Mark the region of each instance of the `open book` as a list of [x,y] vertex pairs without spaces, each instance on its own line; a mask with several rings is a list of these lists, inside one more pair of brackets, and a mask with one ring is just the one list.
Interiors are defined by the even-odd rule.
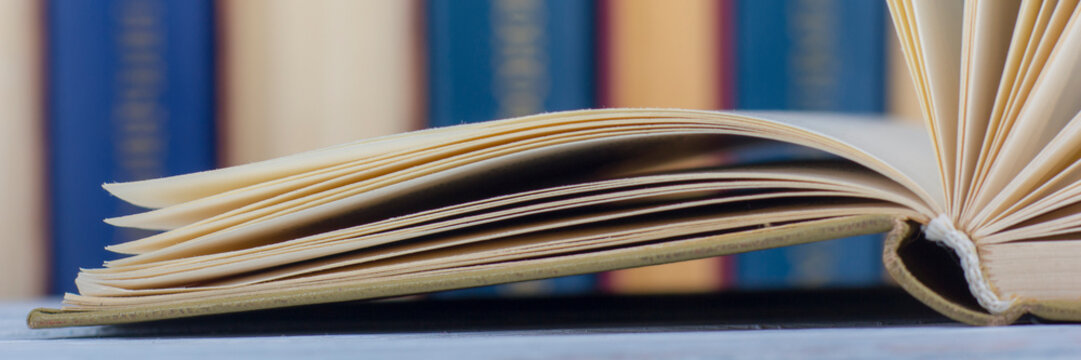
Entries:
[[79,294],[67,294],[64,309],[36,309],[28,319],[32,328],[132,322],[308,304],[387,297],[673,262],[889,230],[884,259],[891,275],[917,298],[954,319],[975,324],[1007,324],[1028,312],[1048,319],[1081,320],[1081,171],[1081,8],[1076,1],[984,1],[892,0],[890,6],[925,113],[927,129],[829,114],[735,113],[654,109],[618,109],[565,112],[419,131],[356,142],[262,162],[194,174],[105,186],[113,195],[152,211],[106,220],[113,225],[166,231],[109,249],[128,256],[79,273]]

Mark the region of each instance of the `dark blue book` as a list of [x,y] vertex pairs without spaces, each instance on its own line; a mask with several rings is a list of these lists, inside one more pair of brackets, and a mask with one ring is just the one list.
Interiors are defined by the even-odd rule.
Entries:
[[110,256],[103,247],[149,235],[145,231],[113,228],[103,223],[103,218],[129,214],[135,211],[101,189],[102,183],[145,179],[210,169],[215,163],[213,2],[209,0],[106,0],[100,1],[52,0],[47,3],[47,99],[52,239],[52,292],[74,292],[74,277],[79,268],[100,267]]
[[554,111],[589,108],[595,105],[595,68],[594,3],[590,1],[566,0],[534,1],[456,0],[427,0],[427,12],[429,87],[428,91],[430,126],[443,126]]
[[[737,70],[736,105],[738,109],[833,111],[867,113],[882,113],[885,105],[885,10],[882,2],[859,0],[739,0],[736,5]],[[745,288],[770,288],[816,286],[858,286],[880,284],[884,278],[880,260],[882,241],[880,234],[742,254],[737,257],[737,286]]]
[[[436,127],[555,111],[591,108],[595,105],[595,69],[594,2],[573,0],[531,1],[464,0],[428,0],[426,4],[429,78],[428,94],[429,126]],[[437,294],[436,297],[489,296],[516,294],[563,294],[589,291],[595,287],[595,275],[584,275],[574,277],[546,280],[527,284],[473,289]]]

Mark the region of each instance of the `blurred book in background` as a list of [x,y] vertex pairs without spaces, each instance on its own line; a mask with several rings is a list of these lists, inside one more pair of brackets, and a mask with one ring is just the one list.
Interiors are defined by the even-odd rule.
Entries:
[[[885,110],[885,10],[883,2],[859,0],[740,0],[736,2],[738,70],[736,105],[738,109],[767,110],[796,110],[881,113]],[[876,285],[882,282],[884,271],[880,263],[882,235],[868,235],[852,238],[741,254],[737,256],[737,286],[749,289]]]
[[429,83],[428,93],[430,126],[442,126],[534,114],[543,112],[589,108],[594,106],[594,1],[560,0],[547,1],[537,0],[427,0],[427,15]]
[[41,38],[40,32],[41,2],[33,0],[0,0],[0,108],[4,112],[0,124],[0,225],[4,230],[4,235],[0,237],[0,287],[0,299],[27,298],[44,294],[46,283],[46,240],[44,183],[45,179],[43,137],[44,125],[41,97],[42,93]]
[[48,2],[45,28],[47,35],[49,180],[52,233],[52,290],[56,292],[74,291],[74,279],[78,268],[99,267],[109,256],[103,246],[136,239],[150,234],[146,231],[109,227],[101,218],[130,214],[138,210],[108,195],[100,186],[106,182],[140,180],[209,169],[214,166],[213,18],[211,1],[117,0],[99,1],[53,0]]
[[344,0],[304,1],[275,0],[224,0],[220,3],[222,99],[223,162],[227,165],[251,162],[365,138],[418,129],[424,111],[421,91],[423,76],[418,2],[393,0],[354,1]]
[[[640,1],[610,1],[601,1],[599,20],[601,37],[600,88],[601,104],[606,107],[673,107],[693,109],[723,109],[732,107],[732,41],[731,1],[705,0],[679,1],[644,0]],[[728,256],[604,273],[601,283],[605,291],[616,293],[675,293],[713,291],[729,286],[732,275]]]
[[[590,108],[595,106],[595,5],[593,1],[564,0],[428,0],[426,11],[427,20],[429,125],[434,127],[565,110]],[[596,275],[581,275],[568,277],[454,291],[435,295],[439,297],[457,297],[517,295],[558,295],[593,292],[596,287]]]

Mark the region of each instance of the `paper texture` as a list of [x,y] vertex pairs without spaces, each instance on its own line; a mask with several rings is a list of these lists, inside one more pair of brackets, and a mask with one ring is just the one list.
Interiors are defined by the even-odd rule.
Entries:
[[53,309],[36,309],[28,316],[28,325],[33,328],[100,325],[128,323],[323,303],[380,298],[486,285],[539,279],[675,262],[872,233],[884,232],[897,223],[890,216],[851,216],[768,228],[746,232],[660,243],[608,251],[596,252],[531,261],[520,261],[509,266],[465,268],[403,281],[393,278],[365,281],[345,286],[309,286],[259,293],[244,294],[229,297],[95,311],[65,311]]

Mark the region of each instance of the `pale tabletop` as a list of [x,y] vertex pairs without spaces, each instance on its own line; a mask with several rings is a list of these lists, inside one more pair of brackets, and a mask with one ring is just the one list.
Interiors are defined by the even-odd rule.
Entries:
[[871,291],[751,293],[672,297],[585,298],[362,303],[316,307],[140,325],[31,330],[25,327],[25,315],[33,306],[55,306],[55,300],[0,303],[0,359],[216,359],[257,358],[520,359],[841,359],[872,358],[905,359],[943,358],[952,359],[1081,359],[1081,325],[1031,323],[1006,327],[986,328],[963,326],[933,314],[898,291],[887,289]]

